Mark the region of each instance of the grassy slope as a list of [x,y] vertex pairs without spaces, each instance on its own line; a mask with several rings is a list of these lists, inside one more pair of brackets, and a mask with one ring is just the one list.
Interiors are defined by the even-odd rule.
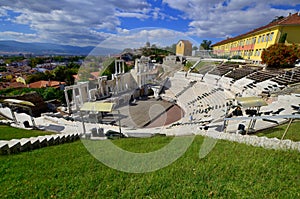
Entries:
[[0,140],[5,140],[18,139],[23,138],[34,137],[42,135],[47,135],[52,134],[54,133],[44,131],[34,130],[30,130],[15,128],[4,125],[0,125]]
[[207,62],[202,61],[194,68],[198,71],[203,67],[208,66],[212,66],[215,64],[211,62]]
[[[275,137],[279,139],[281,139],[283,134],[286,129],[288,124],[284,124],[284,125],[277,126],[277,127],[265,130],[256,134],[258,136],[265,136],[271,138]],[[295,141],[300,141],[300,131],[299,133],[300,125],[300,121],[296,121],[292,123],[287,133],[284,138],[285,139],[289,139]]]
[[[218,141],[214,149],[203,159],[197,158],[203,138],[198,136],[183,157],[171,165],[156,172],[141,174],[133,174],[120,172],[106,167],[91,156],[79,141],[73,143],[50,147],[14,155],[0,157],[0,198],[26,198],[30,197],[55,198],[134,198],[207,198],[214,196],[225,198],[239,198],[243,197],[258,198],[300,198],[300,157],[299,152],[291,151],[281,151],[267,150],[225,141]],[[157,137],[148,139],[134,139],[116,140],[114,143],[129,151],[142,152],[156,149],[163,146],[169,142],[171,138],[165,137]]]

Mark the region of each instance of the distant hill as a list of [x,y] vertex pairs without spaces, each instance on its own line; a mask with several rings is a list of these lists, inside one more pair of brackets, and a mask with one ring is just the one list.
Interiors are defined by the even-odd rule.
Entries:
[[[3,40],[1,41],[0,42],[0,54],[21,54],[19,53],[26,54],[47,55],[51,54],[62,55],[87,55],[96,47],[92,46],[82,47],[67,45],[63,45],[47,43],[26,43],[14,41],[7,40]],[[114,49],[98,48],[97,49],[97,54],[103,55],[119,53],[119,51]]]

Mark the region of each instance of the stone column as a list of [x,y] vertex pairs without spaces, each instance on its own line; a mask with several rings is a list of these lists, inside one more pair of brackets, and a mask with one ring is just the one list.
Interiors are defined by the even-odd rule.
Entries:
[[117,85],[118,87],[117,82],[116,76],[114,76],[114,82],[115,80],[114,85],[114,94],[118,93],[117,92]]
[[[90,90],[89,87],[89,83],[87,82],[85,83],[85,87],[86,99],[83,101],[85,102],[90,100],[91,98],[89,91]],[[87,99],[88,98],[90,99]]]
[[67,92],[69,90],[65,89],[64,91],[66,103],[67,103],[67,106],[69,114],[71,114],[70,108],[70,104],[69,99]]
[[102,82],[103,82],[102,86],[103,92],[103,96],[108,96],[109,95],[108,91],[107,80],[107,76],[102,76]]
[[72,90],[73,96],[73,102],[77,110],[78,108],[79,110],[79,106],[77,101],[76,90],[77,88],[79,91],[78,86],[72,89],[74,90]]
[[106,95],[104,93],[104,88],[102,87],[104,87],[102,78],[101,80],[100,91],[102,96]]
[[83,104],[83,95],[82,97],[83,94],[81,89],[82,89],[80,85],[78,89],[79,93],[79,99],[81,104]]

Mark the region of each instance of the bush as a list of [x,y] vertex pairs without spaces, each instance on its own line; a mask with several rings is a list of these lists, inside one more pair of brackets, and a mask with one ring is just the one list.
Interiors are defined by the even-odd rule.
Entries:
[[18,88],[20,89],[11,88],[0,90],[0,95],[8,96],[12,96],[21,95],[32,92],[35,92],[42,96],[43,100],[46,101],[56,99],[62,102],[65,102],[65,98],[64,91],[62,91],[58,89],[50,87],[46,87],[48,88]]
[[296,45],[289,45],[289,46],[279,43],[281,44],[275,44],[264,50],[263,50],[261,58],[262,59],[262,63],[267,65],[268,67],[273,68],[281,68],[294,66],[295,61],[300,57],[300,48]]

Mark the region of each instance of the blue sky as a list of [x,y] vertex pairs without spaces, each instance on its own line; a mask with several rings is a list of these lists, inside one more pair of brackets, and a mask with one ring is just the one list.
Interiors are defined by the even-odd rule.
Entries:
[[[138,46],[147,41],[147,40],[159,46],[164,46],[178,42],[175,40],[182,37],[193,39],[193,43],[197,45],[205,39],[211,40],[217,42],[226,38],[235,36],[266,24],[273,20],[277,16],[287,16],[289,12],[294,13],[300,11],[300,0],[294,0],[285,1],[279,0],[251,0],[247,1],[243,0],[138,0],[54,0],[50,1],[30,0],[0,0],[0,40],[14,40],[24,42],[44,42],[74,45],[79,46],[96,45],[110,38],[115,38],[115,41],[121,41],[120,35],[125,35],[126,39],[131,38]],[[156,27],[155,31],[148,27]],[[133,43],[129,46],[137,47]],[[141,32],[135,31],[130,30],[137,29]],[[133,32],[134,36],[128,37]],[[138,37],[140,43],[136,42]]]

